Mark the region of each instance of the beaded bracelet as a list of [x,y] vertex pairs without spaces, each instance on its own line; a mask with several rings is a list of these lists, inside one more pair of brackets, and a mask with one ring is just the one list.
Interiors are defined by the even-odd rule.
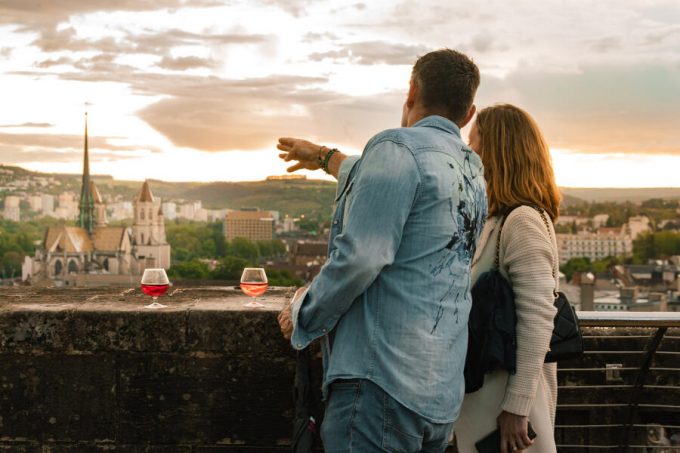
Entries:
[[326,173],[330,173],[329,170],[328,165],[330,161],[331,156],[338,151],[336,148],[333,148],[328,151],[326,155],[323,163],[322,168]]
[[321,146],[317,155],[317,160],[319,167],[323,168],[324,160],[325,159],[321,157],[324,150],[325,149],[329,149],[325,146]]

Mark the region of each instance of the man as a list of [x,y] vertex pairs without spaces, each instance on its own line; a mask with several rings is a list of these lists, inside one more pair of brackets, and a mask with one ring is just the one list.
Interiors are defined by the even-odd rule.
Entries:
[[402,128],[380,132],[368,142],[360,159],[345,159],[341,153],[298,140],[281,138],[282,157],[300,161],[290,169],[322,167],[338,177],[338,199],[332,225],[328,260],[310,286],[297,292],[290,305],[278,316],[282,330],[297,350],[306,347],[312,340],[322,337],[324,360],[323,390],[327,403],[321,434],[326,452],[421,451],[444,452],[452,422],[456,419],[464,393],[463,370],[467,344],[467,320],[470,307],[469,270],[477,239],[486,218],[486,199],[481,160],[461,141],[460,132],[476,112],[473,101],[479,82],[479,70],[467,56],[446,48],[420,57],[414,66],[402,118]]

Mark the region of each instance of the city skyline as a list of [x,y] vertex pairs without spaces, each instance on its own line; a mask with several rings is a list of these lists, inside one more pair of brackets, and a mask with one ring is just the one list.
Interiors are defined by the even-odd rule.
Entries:
[[680,107],[680,11],[672,1],[603,1],[594,6],[581,0],[568,5],[554,1],[540,3],[491,1],[481,5],[458,3],[442,6],[434,0],[416,3],[287,1],[219,2],[213,0],[137,2],[69,1],[44,4],[36,0],[0,2],[0,94],[10,108],[0,109],[0,163],[41,171],[78,173],[82,164],[83,112],[89,111],[92,174],[111,174],[115,179],[189,181],[256,180],[285,172],[286,165],[276,159],[275,142],[280,135],[301,136],[357,153],[374,133],[397,124],[414,59],[432,49],[451,46],[471,55],[480,67],[483,79],[476,103],[480,108],[497,102],[512,102],[529,111],[541,125],[551,146],[558,184],[569,187],[647,187],[680,186],[673,170],[680,167],[680,135],[675,130]]

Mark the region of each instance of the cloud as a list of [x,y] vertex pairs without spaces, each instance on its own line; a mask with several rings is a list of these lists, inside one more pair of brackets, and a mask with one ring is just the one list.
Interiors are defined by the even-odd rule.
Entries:
[[53,127],[53,125],[49,123],[41,123],[25,122],[27,123],[15,124],[8,124],[0,125],[0,128],[48,128]]
[[[83,135],[53,134],[42,134],[36,133],[20,134],[6,133],[0,132],[0,145],[5,151],[12,150],[17,151],[35,149],[50,150],[50,152],[62,152],[65,150],[80,150],[81,156],[84,143]],[[120,152],[133,152],[140,151],[140,147],[128,145],[118,145],[110,143],[109,140],[116,139],[120,137],[97,137],[90,136],[88,140],[89,149],[94,150],[104,150]],[[31,126],[34,127],[50,127],[48,126]],[[159,152],[159,150],[151,149],[151,151]]]
[[552,147],[571,149],[578,152],[619,153],[680,154],[680,136],[677,132],[677,120],[680,116],[680,67],[660,64],[643,64],[586,66],[578,73],[552,73],[529,69],[515,71],[503,79],[483,76],[477,100],[478,108],[501,102],[509,102],[525,109],[536,118]]
[[431,50],[425,46],[419,45],[410,45],[395,43],[391,43],[380,41],[374,41],[370,42],[360,42],[348,44],[339,49],[325,52],[312,53],[308,58],[313,61],[322,61],[328,59],[338,62],[349,62],[354,64],[367,65],[381,64],[396,65],[412,65],[419,56],[424,54]]
[[158,66],[166,69],[182,71],[187,69],[204,68],[209,68],[214,66],[214,62],[208,59],[190,56],[186,57],[179,57],[175,58],[169,57],[165,57],[159,62]]
[[614,51],[621,48],[623,44],[621,38],[618,36],[610,36],[608,37],[602,38],[595,40],[590,43],[589,47],[596,52],[601,53],[605,53]]
[[322,33],[316,32],[308,32],[302,37],[301,41],[305,43],[317,43],[321,41],[331,41],[340,40],[340,35],[327,31]]
[[653,32],[646,35],[644,42],[644,44],[649,46],[653,45],[657,45],[663,43],[673,36],[680,36],[680,26],[675,26],[673,27],[669,27],[663,30],[657,30]]
[[[54,1],[32,0],[3,0],[0,4],[0,24],[20,24],[24,30],[34,30],[52,26],[65,21],[71,16],[106,11],[151,11],[169,8],[178,8],[186,5],[184,0],[118,0],[114,2],[107,0],[64,0]],[[222,2],[215,0],[192,0],[191,4],[193,8],[220,6]]]
[[171,48],[180,46],[231,45],[256,44],[267,44],[274,38],[266,35],[238,33],[194,33],[179,29],[173,29],[155,32],[145,32],[137,34],[127,33],[123,39],[116,39],[109,37],[98,39],[87,39],[79,36],[76,30],[72,27],[62,29],[50,28],[40,29],[39,36],[31,43],[44,52],[71,51],[71,52],[94,51],[113,54],[136,54],[167,55]]
[[[8,164],[22,164],[40,162],[60,163],[77,162],[82,161],[83,157],[82,151],[70,150],[54,150],[46,148],[38,148],[26,149],[5,145],[0,142],[0,153],[3,163]],[[130,155],[108,152],[93,151],[90,155],[90,160],[94,162],[105,161],[116,161],[132,159],[138,157],[135,155]]]

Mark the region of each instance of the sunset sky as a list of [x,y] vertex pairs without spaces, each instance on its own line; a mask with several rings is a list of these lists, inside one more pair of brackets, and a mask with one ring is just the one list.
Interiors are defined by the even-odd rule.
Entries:
[[559,185],[577,187],[643,187],[680,186],[680,5],[677,0],[562,0],[412,1],[369,1],[259,0],[237,1],[197,0],[0,0],[0,163],[53,172],[81,172],[83,115],[88,110],[92,173],[113,175],[116,179],[161,179],[175,181],[257,180],[286,170],[276,157],[275,144],[278,136],[300,136],[358,154],[372,134],[398,124],[412,64],[419,55],[443,47],[458,49],[472,57],[482,70],[482,82],[476,102],[479,108],[499,102],[511,102],[529,111],[543,128],[551,147]]

